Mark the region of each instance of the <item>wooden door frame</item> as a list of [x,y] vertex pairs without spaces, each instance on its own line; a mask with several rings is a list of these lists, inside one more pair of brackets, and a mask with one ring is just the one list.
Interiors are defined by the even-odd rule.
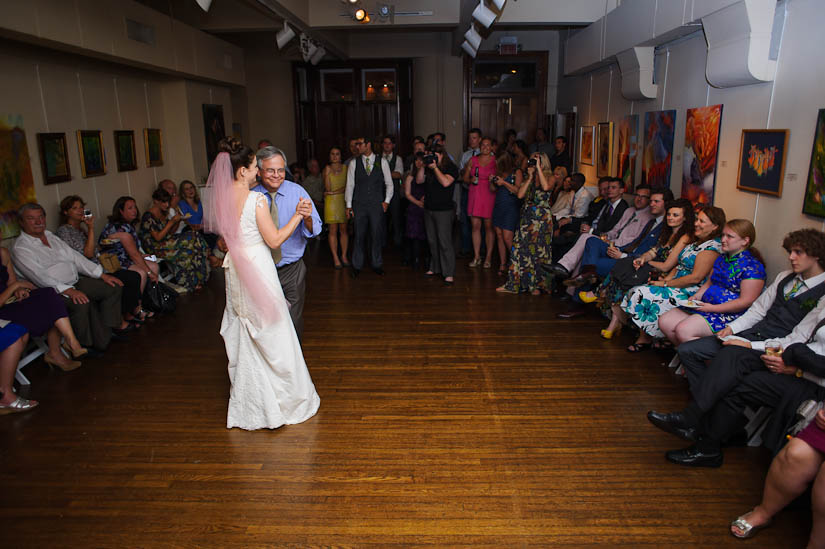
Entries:
[[[478,52],[475,59],[465,55],[463,59],[463,71],[464,75],[463,82],[463,120],[462,151],[466,145],[464,141],[471,127],[471,103],[473,97],[497,97],[505,95],[516,96],[532,96],[538,93],[537,114],[536,124],[539,128],[546,115],[547,93],[548,51],[523,51],[513,55],[500,55],[494,52]],[[524,60],[526,59],[538,59],[536,82],[536,91],[531,92],[517,91],[511,91],[505,94],[501,91],[479,92],[472,92],[472,71],[473,63],[478,60]],[[502,136],[492,136],[497,139]]]

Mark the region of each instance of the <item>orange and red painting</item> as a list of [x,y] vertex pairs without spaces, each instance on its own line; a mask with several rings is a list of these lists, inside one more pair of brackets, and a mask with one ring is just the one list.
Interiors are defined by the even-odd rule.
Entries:
[[682,187],[681,197],[689,199],[694,205],[698,204],[713,205],[718,152],[718,147],[721,125],[722,109],[723,105],[717,105],[688,109],[686,118],[685,141],[683,156]]

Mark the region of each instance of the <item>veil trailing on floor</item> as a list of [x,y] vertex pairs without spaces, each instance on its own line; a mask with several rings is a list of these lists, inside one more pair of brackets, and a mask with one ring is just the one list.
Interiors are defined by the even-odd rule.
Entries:
[[217,156],[212,165],[207,182],[208,193],[205,202],[204,229],[208,232],[220,235],[224,240],[229,250],[228,260],[234,267],[247,298],[243,301],[248,310],[248,319],[258,327],[278,320],[276,303],[283,299],[273,284],[267,280],[252,261],[246,250],[241,237],[241,219],[248,190],[235,185],[229,153],[221,152]]

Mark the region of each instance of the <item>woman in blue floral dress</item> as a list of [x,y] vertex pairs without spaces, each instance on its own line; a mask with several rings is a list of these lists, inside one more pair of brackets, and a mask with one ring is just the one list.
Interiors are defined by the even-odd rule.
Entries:
[[710,206],[705,208],[697,215],[694,234],[695,241],[687,245],[679,254],[677,267],[663,278],[645,285],[635,287],[628,292],[619,306],[614,308],[614,313],[629,319],[641,330],[635,343],[626,349],[631,352],[638,352],[650,348],[654,339],[665,338],[659,327],[658,319],[662,315],[685,301],[696,292],[709,276],[713,265],[721,250],[720,236],[726,220],[723,209]]
[[723,254],[716,259],[711,276],[689,299],[700,307],[681,306],[666,313],[659,320],[660,329],[674,345],[716,333],[743,314],[760,294],[764,286],[766,276],[764,264],[758,251],[751,247],[755,239],[755,228],[749,220],[737,219],[727,222],[721,238]]
[[513,241],[507,280],[505,284],[497,288],[498,292],[511,293],[530,292],[537,296],[544,284],[544,278],[539,270],[539,264],[552,262],[552,245],[553,225],[551,209],[551,197],[554,186],[560,183],[551,171],[551,165],[547,156],[542,153],[536,153],[531,156],[536,159],[536,166],[527,166],[528,175],[519,188],[517,196],[523,200],[520,222]]

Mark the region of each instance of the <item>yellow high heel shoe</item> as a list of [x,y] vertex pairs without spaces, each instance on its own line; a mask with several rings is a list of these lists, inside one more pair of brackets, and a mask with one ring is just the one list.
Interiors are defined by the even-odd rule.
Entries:
[[583,303],[588,304],[592,303],[598,300],[600,298],[598,296],[594,295],[592,297],[587,294],[591,292],[584,291],[580,291],[578,294],[579,299],[583,302]]
[[601,337],[607,340],[609,340],[621,333],[622,325],[619,326],[619,327],[612,331],[611,330],[603,329],[600,332]]

